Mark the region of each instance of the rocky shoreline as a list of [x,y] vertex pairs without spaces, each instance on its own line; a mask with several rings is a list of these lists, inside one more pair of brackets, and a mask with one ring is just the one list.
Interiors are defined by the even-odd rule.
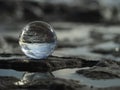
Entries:
[[[98,87],[91,85],[82,83],[82,80],[78,81],[71,78],[70,79],[60,78],[56,76],[48,79],[44,78],[45,79],[41,78],[34,79],[30,82],[26,83],[22,85],[17,85],[14,83],[23,80],[12,75],[16,74],[17,77],[19,75],[10,71],[13,70],[16,72],[22,73],[22,74],[26,72],[29,73],[34,76],[40,73],[52,72],[64,69],[69,69],[89,67],[88,69],[78,69],[74,74],[78,76],[83,76],[92,80],[95,82],[94,80],[98,80],[96,81],[102,80],[106,81],[112,79],[119,79],[120,77],[120,73],[119,68],[120,70],[119,46],[119,37],[118,37],[120,34],[118,30],[120,28],[116,26],[108,28],[108,27],[98,25],[82,25],[77,23],[77,24],[73,23],[72,26],[73,25],[69,33],[69,36],[68,33],[64,30],[56,30],[56,32],[58,36],[58,46],[52,56],[49,56],[47,59],[43,60],[34,60],[27,57],[22,53],[18,44],[18,38],[16,37],[18,33],[16,34],[12,34],[12,36],[8,36],[2,35],[0,38],[0,88],[3,89],[9,89],[14,90],[25,89],[23,90],[33,89],[42,90],[40,89],[47,90],[107,90],[105,89],[111,90],[115,90],[120,88],[119,85],[117,86],[102,87]],[[63,24],[58,23],[58,25],[53,23],[56,28],[56,29],[63,26],[64,28]],[[114,31],[110,30],[110,28],[114,29]],[[64,73],[68,73],[64,71],[63,75],[64,77]],[[66,25],[70,25],[72,24],[64,24]],[[104,30],[108,29],[107,32]],[[84,34],[83,37],[82,36],[81,38],[82,34]],[[5,73],[1,72],[3,71],[7,73]],[[72,34],[75,33],[75,36]],[[11,72],[11,76],[9,75]],[[100,30],[98,29],[101,28]]]

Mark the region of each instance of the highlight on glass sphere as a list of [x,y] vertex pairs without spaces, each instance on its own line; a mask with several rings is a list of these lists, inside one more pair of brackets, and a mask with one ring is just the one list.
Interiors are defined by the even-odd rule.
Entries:
[[23,29],[19,39],[19,43],[21,47],[21,48],[25,55],[31,58],[36,59],[44,59],[48,57],[50,55],[51,55],[55,48],[56,47],[57,39],[56,35],[53,29],[48,23],[41,21],[36,21],[32,22],[25,26]]

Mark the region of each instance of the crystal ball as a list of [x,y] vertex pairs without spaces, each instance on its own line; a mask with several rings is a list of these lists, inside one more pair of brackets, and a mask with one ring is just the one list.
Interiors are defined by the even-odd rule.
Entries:
[[31,58],[36,59],[44,59],[48,57],[50,55],[51,55],[55,48],[56,47],[57,39],[56,35],[53,29],[48,23],[41,21],[35,21],[33,22],[32,22],[26,25],[23,29],[19,39],[19,45],[21,46],[21,50],[23,51],[25,55]]

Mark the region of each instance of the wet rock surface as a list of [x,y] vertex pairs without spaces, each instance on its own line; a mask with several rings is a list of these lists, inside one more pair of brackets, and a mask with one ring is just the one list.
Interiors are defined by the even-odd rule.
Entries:
[[[81,62],[83,61],[81,60],[85,60],[80,58],[66,57],[58,57],[52,56],[47,59],[45,60],[36,60],[32,59],[34,60],[24,58],[24,59],[17,58],[11,59],[1,59],[0,62],[0,68],[3,69],[14,69],[19,71],[23,71],[36,72],[43,72],[52,71],[64,68],[69,68],[82,67],[82,64],[85,64]],[[93,64],[94,66],[94,63]]]
[[78,70],[77,73],[82,74],[87,77],[95,79],[109,79],[116,78],[120,78],[120,68],[119,63],[111,60],[105,60],[103,61],[98,62],[95,66],[94,66],[89,69],[83,70]]
[[56,78],[50,79],[44,79],[34,80],[33,82],[25,84],[26,85],[18,86],[14,84],[17,80],[18,82],[18,79],[11,77],[0,77],[0,88],[3,89],[12,89],[10,90],[17,89],[22,89],[26,90],[30,89],[34,89],[34,90],[38,89],[53,90],[62,90],[60,89],[65,90],[75,90],[75,89],[83,86],[84,85],[79,85],[77,81],[72,80],[68,80]]

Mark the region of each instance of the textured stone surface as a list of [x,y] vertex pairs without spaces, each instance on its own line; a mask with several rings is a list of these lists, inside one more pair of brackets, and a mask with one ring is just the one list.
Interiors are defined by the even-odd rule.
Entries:
[[6,59],[2,58],[4,59],[0,59],[0,68],[3,69],[12,69],[20,71],[24,71],[35,72],[41,72],[52,71],[61,69],[66,68],[78,68],[88,66],[93,66],[99,61],[90,61],[86,59],[78,57],[64,57],[50,56],[48,59],[44,60],[34,60],[25,58],[23,59],[18,58]]
[[24,89],[25,90],[32,89],[37,90],[35,89],[39,90],[37,89],[53,90],[62,90],[60,89],[65,90],[76,90],[76,88],[79,88],[83,86],[81,85],[79,85],[77,81],[72,80],[68,80],[56,78],[50,79],[39,79],[34,81],[30,83],[28,83],[24,85],[20,86],[16,86],[14,83],[18,81],[18,79],[11,77],[0,77],[0,88],[3,89],[12,89],[10,90],[17,89]]
[[114,61],[110,60],[106,60],[98,62],[95,66],[94,66],[89,69],[83,70],[78,70],[77,73],[85,75],[87,77],[95,79],[109,79],[116,78],[120,78],[120,66],[119,62]]

